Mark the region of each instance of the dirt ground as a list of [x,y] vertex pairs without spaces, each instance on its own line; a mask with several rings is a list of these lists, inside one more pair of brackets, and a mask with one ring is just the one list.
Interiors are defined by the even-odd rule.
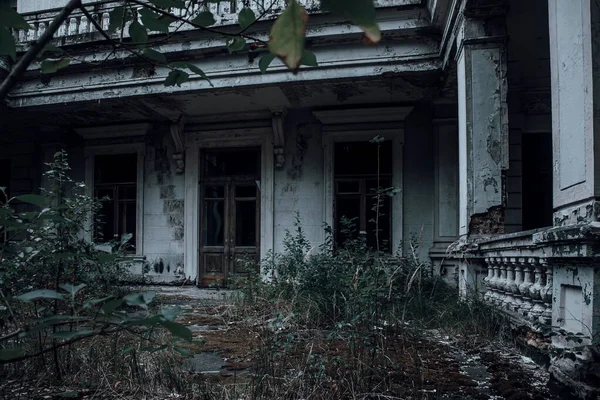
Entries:
[[[330,332],[314,331],[289,331],[283,328],[266,332],[264,324],[248,324],[248,318],[230,318],[226,308],[233,306],[217,301],[207,301],[176,296],[165,296],[163,302],[182,305],[189,311],[179,320],[194,331],[195,337],[203,339],[204,343],[190,348],[196,355],[189,367],[197,374],[203,374],[210,381],[229,386],[234,381],[242,385],[251,374],[259,372],[275,375],[277,371],[265,371],[265,352],[278,356],[268,364],[272,370],[275,364],[283,380],[287,376],[284,370],[311,370],[319,362],[323,371],[333,377],[320,390],[340,391],[345,381],[336,379],[358,368],[368,370],[365,375],[371,382],[373,396],[363,398],[416,399],[559,399],[547,389],[548,373],[531,359],[521,354],[507,343],[491,343],[458,337],[449,337],[437,331],[427,331],[424,336],[388,333],[385,354],[356,354],[351,351],[348,338],[332,338]],[[328,398],[322,393],[315,398]]]

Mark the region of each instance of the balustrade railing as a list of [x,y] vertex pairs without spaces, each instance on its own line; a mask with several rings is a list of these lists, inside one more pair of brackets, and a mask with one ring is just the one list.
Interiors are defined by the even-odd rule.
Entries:
[[487,266],[487,275],[484,279],[485,291],[484,300],[501,309],[515,313],[533,322],[538,322],[549,325],[552,318],[552,307],[553,273],[552,267],[544,258],[530,257],[486,257],[485,261]]
[[[212,2],[205,5],[186,1],[188,9],[173,9],[174,15],[190,20],[203,11],[211,11],[216,21],[213,26],[220,26],[237,24],[238,20],[237,13],[247,4],[254,12],[256,16],[266,19],[273,18],[279,14],[285,6],[285,0],[255,0],[249,2],[242,0]],[[58,10],[42,11],[25,15],[25,18],[32,28],[28,30],[17,30],[13,32],[19,44],[27,44],[38,39],[48,27]],[[90,19],[79,10],[72,14],[55,35],[55,39],[60,38],[72,38],[76,37],[81,41],[88,41],[92,38],[82,38],[80,35],[97,33],[96,27]],[[109,14],[111,10],[118,6],[122,5],[123,1],[109,1],[87,7],[92,18],[106,31],[109,25]],[[377,7],[390,7],[413,4],[418,4],[420,0],[379,0],[375,2]],[[299,0],[308,12],[318,12],[320,1],[316,0]],[[177,21],[171,24],[170,31],[182,31],[195,29],[192,25]],[[131,21],[124,26],[122,34],[120,30],[111,35],[116,38],[123,37],[129,37],[128,29]]]

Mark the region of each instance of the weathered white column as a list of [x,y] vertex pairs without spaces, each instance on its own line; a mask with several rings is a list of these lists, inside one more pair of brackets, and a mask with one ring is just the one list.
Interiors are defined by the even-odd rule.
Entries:
[[508,135],[507,82],[505,19],[503,14],[486,14],[485,19],[477,17],[477,10],[465,10],[464,17],[457,34],[457,56],[459,131],[459,230],[461,235],[500,233],[504,233],[503,191],[503,170],[508,169]]
[[[554,230],[541,237],[548,242],[555,243],[555,255],[560,257],[547,277],[552,279],[552,324],[571,332],[579,332],[596,342],[600,341],[600,266],[597,247],[589,245],[595,243],[600,219],[600,40],[600,2],[590,0],[548,0],[552,101],[553,181]],[[557,244],[566,238],[571,240],[568,246]],[[561,340],[557,335],[552,342],[558,344]],[[550,317],[547,309],[544,318]]]
[[600,42],[597,38],[600,33],[600,6],[597,1],[585,0],[549,0],[549,23],[552,89],[552,118],[554,173],[553,197],[554,207],[554,226],[561,226],[600,220],[600,115]]

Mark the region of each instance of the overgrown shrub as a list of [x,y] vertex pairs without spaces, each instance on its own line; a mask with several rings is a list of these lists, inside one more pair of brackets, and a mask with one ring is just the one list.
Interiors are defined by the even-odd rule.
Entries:
[[[131,280],[127,268],[122,262],[128,239],[124,237],[116,243],[108,243],[111,252],[100,251],[93,241],[85,240],[93,226],[88,222],[100,209],[99,202],[85,195],[85,186],[70,180],[66,153],[61,151],[56,154],[45,175],[50,186],[39,195],[27,195],[11,198],[0,210],[0,226],[7,239],[0,246],[0,374],[5,378],[20,376],[29,379],[44,377],[53,382],[74,381],[77,376],[88,382],[93,382],[101,376],[113,376],[121,367],[131,369],[124,378],[137,379],[139,383],[150,375],[140,372],[145,368],[137,360],[156,360],[157,356],[145,355],[168,349],[174,354],[190,355],[188,351],[179,345],[179,340],[192,341],[192,332],[174,321],[181,310],[177,307],[166,307],[159,309],[153,306],[154,292],[130,293],[123,284]],[[28,204],[31,210],[23,212],[15,211],[15,203]],[[133,364],[115,363],[117,354],[125,360],[136,359]]]

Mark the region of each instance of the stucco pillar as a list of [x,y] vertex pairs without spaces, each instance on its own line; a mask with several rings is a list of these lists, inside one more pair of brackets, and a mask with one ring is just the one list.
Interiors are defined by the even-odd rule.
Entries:
[[554,181],[553,188],[554,226],[562,226],[600,220],[600,42],[597,38],[600,34],[600,3],[589,0],[549,0],[549,25],[552,90],[552,114]]
[[506,42],[504,9],[498,8],[494,12],[471,9],[466,9],[457,34],[457,48],[456,59],[457,65],[459,128],[459,232],[461,236],[483,234],[504,233],[504,190],[503,173],[508,167],[508,133]]

